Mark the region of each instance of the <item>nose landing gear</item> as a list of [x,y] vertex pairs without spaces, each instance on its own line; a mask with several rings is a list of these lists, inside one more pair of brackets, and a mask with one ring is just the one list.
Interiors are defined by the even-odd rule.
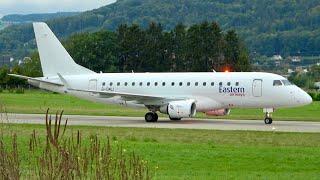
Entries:
[[266,125],[267,124],[272,124],[273,120],[274,119],[266,117],[264,121]]
[[274,110],[273,108],[264,108],[263,110],[265,114],[265,119],[264,120],[265,124],[272,124],[273,121],[271,113],[275,111]]

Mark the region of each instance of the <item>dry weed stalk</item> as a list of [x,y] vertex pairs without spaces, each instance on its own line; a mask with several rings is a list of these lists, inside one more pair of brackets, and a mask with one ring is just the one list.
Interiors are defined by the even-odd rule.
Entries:
[[97,135],[92,135],[87,139],[83,140],[81,132],[79,130],[74,137],[73,133],[70,138],[65,138],[66,129],[68,120],[66,120],[63,127],[61,127],[63,111],[56,114],[53,122],[48,109],[46,115],[46,137],[44,142],[34,129],[29,140],[29,162],[28,167],[21,167],[19,157],[17,141],[17,136],[14,134],[12,138],[12,150],[8,152],[3,140],[3,134],[0,139],[0,179],[18,179],[21,177],[29,179],[48,179],[52,180],[59,179],[121,179],[146,180],[151,179],[147,163],[134,153],[126,153],[122,147],[118,146],[114,149],[108,137],[106,142],[101,142]]
[[0,173],[1,179],[13,179],[11,180],[19,179],[21,174],[20,171],[20,165],[18,149],[17,142],[17,136],[15,133],[12,137],[12,148],[11,152],[8,152],[6,148],[2,137],[0,140]]

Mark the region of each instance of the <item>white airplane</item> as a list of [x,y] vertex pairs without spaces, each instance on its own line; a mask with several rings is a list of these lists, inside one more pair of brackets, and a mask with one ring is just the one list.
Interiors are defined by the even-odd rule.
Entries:
[[60,93],[65,93],[85,99],[97,102],[106,103],[119,104],[124,106],[148,108],[149,112],[145,116],[146,122],[156,122],[158,118],[157,112],[169,115],[170,120],[179,120],[186,118],[194,117],[197,112],[202,112],[208,115],[219,116],[230,114],[230,108],[261,108],[265,114],[265,124],[272,124],[271,113],[277,108],[303,106],[311,103],[312,99],[308,94],[298,87],[292,84],[285,78],[275,74],[255,72],[247,72],[219,73],[215,72],[203,73],[96,73],[77,64],[68,53],[50,29],[45,23],[34,23],[34,29],[44,77],[35,78],[12,74],[9,75],[16,77],[26,79],[32,85],[47,90]]

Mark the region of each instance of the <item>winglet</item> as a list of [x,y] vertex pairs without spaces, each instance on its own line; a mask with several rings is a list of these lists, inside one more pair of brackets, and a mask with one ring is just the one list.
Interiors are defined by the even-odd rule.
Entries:
[[68,83],[67,82],[60,73],[57,73],[57,74],[64,85],[67,89],[70,89],[70,87]]

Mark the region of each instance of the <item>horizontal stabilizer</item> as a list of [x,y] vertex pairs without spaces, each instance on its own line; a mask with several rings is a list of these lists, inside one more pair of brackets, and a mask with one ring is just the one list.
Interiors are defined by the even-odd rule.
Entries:
[[33,78],[26,76],[14,74],[7,74],[10,76],[22,79],[35,81],[38,82],[46,83],[58,86],[64,86],[63,84],[54,82],[47,81],[39,78]]

